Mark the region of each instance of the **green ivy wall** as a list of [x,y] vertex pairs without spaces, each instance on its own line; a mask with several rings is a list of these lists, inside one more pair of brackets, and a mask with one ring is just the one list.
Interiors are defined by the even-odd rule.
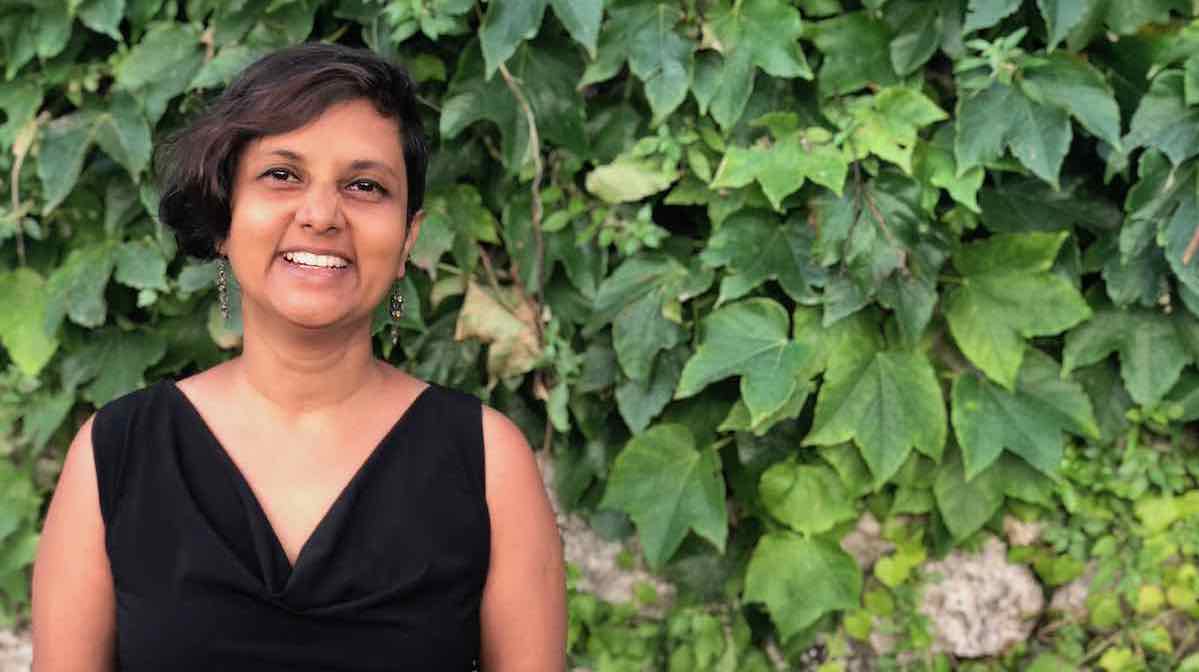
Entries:
[[[636,534],[644,561],[679,585],[679,599],[661,620],[571,590],[571,659],[597,670],[754,670],[795,663],[819,635],[833,671],[872,629],[894,634],[899,654],[879,663],[942,670],[958,662],[927,654],[930,624],[917,613],[919,563],[956,547],[972,548],[1007,515],[1041,523],[1037,542],[1010,550],[1012,560],[1029,564],[1048,590],[1099,567],[1086,618],[1045,619],[1033,640],[977,669],[1171,669],[1194,664],[1195,629],[1175,625],[1199,614],[1197,443],[1187,424],[1199,417],[1199,26],[1190,0],[280,0],[0,0],[0,499],[0,613],[11,622],[28,616],[28,577],[45,504],[70,437],[94,408],[149,381],[201,370],[236,353],[240,324],[219,319],[212,265],[184,257],[158,221],[150,158],[154,142],[182,124],[245,65],[270,49],[311,39],[365,46],[406,63],[417,82],[434,144],[426,222],[404,285],[410,307],[393,350],[385,311],[377,317],[379,353],[416,375],[476,393],[517,420],[537,448],[552,451],[559,499],[609,538]],[[865,574],[837,543],[869,511],[897,550]]]

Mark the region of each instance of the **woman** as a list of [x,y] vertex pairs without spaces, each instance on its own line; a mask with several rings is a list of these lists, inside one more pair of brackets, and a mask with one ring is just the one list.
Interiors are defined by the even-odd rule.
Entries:
[[217,102],[166,147],[161,219],[175,230],[185,253],[227,261],[241,288],[244,341],[241,356],[184,380],[161,382],[106,405],[82,427],[68,452],[45,522],[33,580],[34,670],[40,672],[95,670],[560,670],[564,668],[565,592],[560,539],[530,449],[513,423],[469,396],[419,381],[372,356],[371,313],[392,291],[420,229],[426,152],[411,81],[402,70],[367,52],[313,43],[277,52],[250,66]]

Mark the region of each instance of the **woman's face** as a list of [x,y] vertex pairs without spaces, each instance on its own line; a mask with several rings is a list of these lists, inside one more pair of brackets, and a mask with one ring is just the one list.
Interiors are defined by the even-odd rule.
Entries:
[[243,291],[243,308],[248,314],[310,328],[343,325],[368,318],[404,270],[404,263],[419,231],[420,213],[406,227],[407,181],[399,128],[396,121],[380,116],[371,102],[361,99],[334,105],[306,126],[287,133],[262,137],[247,145],[240,156],[233,187],[230,233],[219,249],[227,255]]

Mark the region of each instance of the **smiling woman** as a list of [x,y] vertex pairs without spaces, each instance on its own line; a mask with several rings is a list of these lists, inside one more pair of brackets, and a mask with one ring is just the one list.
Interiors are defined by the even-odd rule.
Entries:
[[106,404],[80,431],[68,453],[47,517],[33,576],[34,670],[64,670],[560,670],[564,667],[565,587],[560,538],[530,448],[512,422],[467,395],[420,381],[373,357],[371,315],[396,284],[419,232],[427,151],[410,81],[401,69],[367,52],[314,43],[277,52],[252,65],[204,114],[160,149],[163,221],[174,229],[185,253],[228,264],[241,287],[244,342],[240,357],[180,381],[164,381]]

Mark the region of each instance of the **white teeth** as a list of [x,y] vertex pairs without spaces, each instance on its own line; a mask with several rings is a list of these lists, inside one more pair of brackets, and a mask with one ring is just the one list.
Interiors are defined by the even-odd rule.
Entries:
[[283,255],[286,260],[297,264],[316,267],[333,268],[342,268],[350,264],[347,260],[340,257],[329,255],[320,255],[308,252],[300,251],[288,252]]

